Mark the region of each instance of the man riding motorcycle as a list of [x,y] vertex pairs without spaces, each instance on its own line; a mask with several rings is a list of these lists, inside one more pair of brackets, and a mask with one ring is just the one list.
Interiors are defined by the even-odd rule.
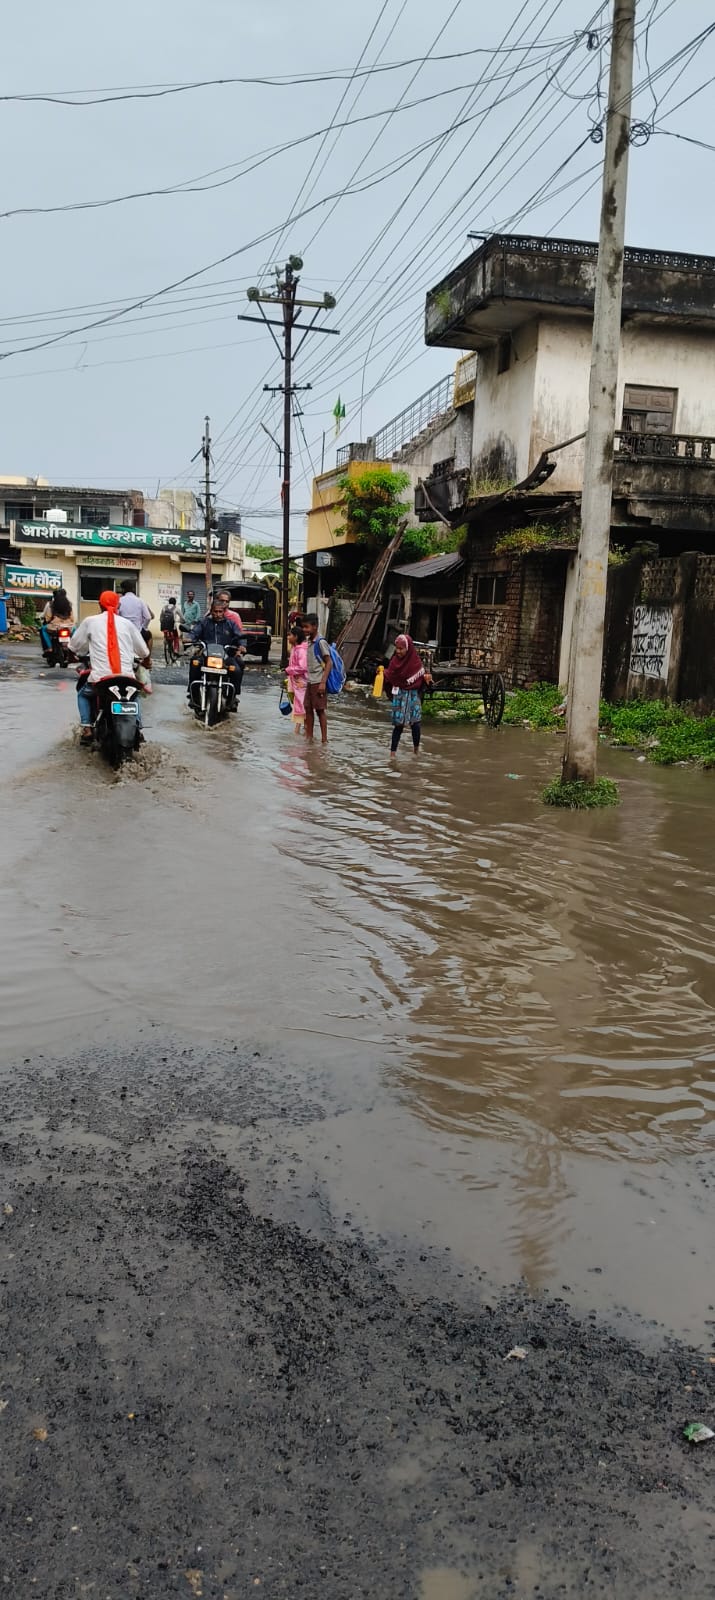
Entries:
[[[236,651],[236,698],[240,697],[244,665],[245,646],[241,644],[242,633],[239,626],[228,618],[225,600],[216,594],[212,602],[210,612],[191,629],[192,642],[202,641],[206,646],[216,645],[222,649],[228,647]],[[200,676],[201,668],[200,664],[195,666],[190,661],[188,699],[191,704],[190,684]]]
[[71,637],[70,646],[73,654],[79,657],[89,656],[90,664],[89,674],[80,678],[77,689],[78,709],[82,727],[81,742],[88,745],[93,741],[92,726],[95,714],[94,684],[115,674],[133,678],[135,658],[145,663],[150,653],[141,633],[131,621],[117,614],[120,598],[114,591],[104,591],[99,598],[100,613],[82,621]]

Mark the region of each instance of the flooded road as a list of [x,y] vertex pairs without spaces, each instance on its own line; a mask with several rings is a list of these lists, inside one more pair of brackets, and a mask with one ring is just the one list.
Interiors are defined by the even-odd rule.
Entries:
[[[76,701],[71,677],[0,681],[0,823],[4,844],[0,899],[0,954],[4,983],[2,1063],[68,1056],[113,1041],[153,1050],[161,1061],[183,1044],[234,1041],[282,1061],[310,1085],[317,1112],[298,1127],[274,1128],[275,1207],[289,1188],[317,1228],[326,1214],[365,1234],[449,1247],[455,1268],[479,1267],[488,1286],[524,1281],[582,1308],[652,1319],[704,1346],[712,1341],[715,1246],[709,1217],[715,1104],[715,886],[711,872],[714,777],[687,770],[657,770],[605,749],[602,767],[623,785],[620,810],[580,815],[544,811],[537,791],[559,766],[559,737],[426,724],[422,757],[405,752],[391,770],[384,709],[347,694],[333,712],[329,749],[308,749],[278,714],[276,679],[249,671],[238,719],[208,735],[188,716],[181,689],[160,684],[145,708],[146,750],[138,769],[116,778],[72,743]],[[237,1155],[237,1131],[226,1126],[224,1155]]]

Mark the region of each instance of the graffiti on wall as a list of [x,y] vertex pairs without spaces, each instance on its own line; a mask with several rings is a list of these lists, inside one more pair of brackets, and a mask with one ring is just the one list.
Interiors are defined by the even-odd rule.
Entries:
[[634,609],[629,675],[666,680],[668,674],[673,622],[671,607],[639,604]]

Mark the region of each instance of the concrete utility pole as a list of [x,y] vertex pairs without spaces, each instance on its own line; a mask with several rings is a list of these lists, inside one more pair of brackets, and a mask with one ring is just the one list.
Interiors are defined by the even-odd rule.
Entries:
[[201,450],[204,462],[204,501],[205,561],[206,603],[208,608],[210,594],[212,587],[212,549],[211,540],[213,519],[211,501],[211,481],[210,477],[211,457],[210,419],[206,415],[204,433]]
[[[309,332],[337,334],[337,329],[315,326],[320,311],[333,309],[336,303],[332,295],[325,293],[321,301],[297,299],[298,275],[303,265],[301,258],[292,255],[286,264],[283,275],[276,271],[276,292],[272,294],[263,293],[257,288],[248,289],[248,300],[259,306],[261,316],[240,315],[239,320],[262,321],[269,329],[284,364],[284,380],[281,386],[264,385],[264,389],[272,393],[282,393],[284,398],[283,441],[283,471],[281,493],[283,532],[282,571],[282,648],[281,665],[286,666],[288,657],[287,642],[289,598],[291,451],[292,398],[294,394],[312,388],[310,384],[299,386],[292,383],[292,363]],[[264,303],[282,307],[282,320],[268,318],[263,310]],[[309,323],[300,323],[297,316],[302,308],[314,308],[314,316]],[[273,326],[281,327],[283,335],[283,348],[273,332]],[[297,347],[293,348],[293,331],[302,331],[302,336]]]
[[625,226],[634,46],[635,0],[614,0],[614,5],[599,244],[596,279],[589,400],[575,614],[569,676],[566,738],[561,781],[595,781],[612,495],[613,460],[620,339]]

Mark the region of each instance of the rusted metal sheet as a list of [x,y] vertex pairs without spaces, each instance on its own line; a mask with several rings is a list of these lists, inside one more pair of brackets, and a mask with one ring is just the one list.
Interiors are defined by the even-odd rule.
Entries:
[[383,588],[392,563],[402,542],[407,521],[400,524],[394,537],[378,559],[352,613],[338,635],[336,642],[348,674],[354,671],[362,658],[371,632],[381,610]]

